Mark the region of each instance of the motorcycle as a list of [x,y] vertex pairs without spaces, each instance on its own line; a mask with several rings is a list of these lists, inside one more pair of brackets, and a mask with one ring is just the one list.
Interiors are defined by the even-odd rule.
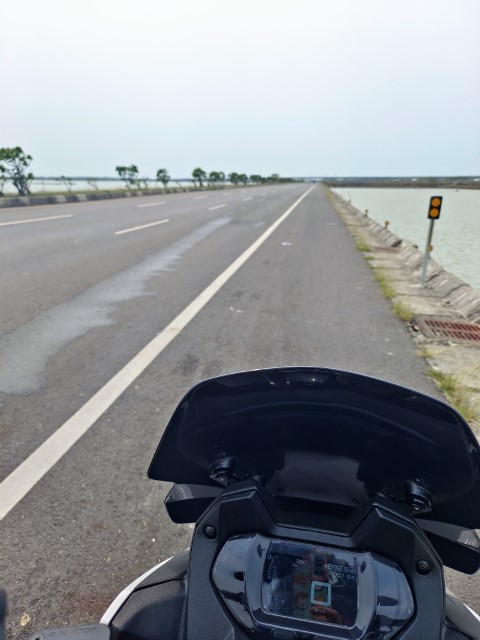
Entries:
[[148,470],[149,478],[174,484],[164,503],[174,523],[195,523],[191,548],[157,565],[120,592],[97,625],[45,630],[32,636],[31,640],[55,638],[94,640],[323,640],[441,640],[480,639],[480,617],[445,589],[444,565],[471,575],[480,568],[480,541],[473,529],[480,528],[480,447],[470,428],[455,410],[435,399],[391,383],[350,372],[310,367],[290,367],[237,373],[206,380],[192,388],[175,409]]

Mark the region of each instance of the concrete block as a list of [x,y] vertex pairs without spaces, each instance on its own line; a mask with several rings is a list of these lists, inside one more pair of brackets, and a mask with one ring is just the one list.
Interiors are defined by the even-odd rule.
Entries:
[[441,270],[438,274],[432,277],[428,284],[428,286],[435,290],[440,295],[446,298],[448,296],[454,291],[460,287],[467,286],[465,282],[459,278],[443,270]]

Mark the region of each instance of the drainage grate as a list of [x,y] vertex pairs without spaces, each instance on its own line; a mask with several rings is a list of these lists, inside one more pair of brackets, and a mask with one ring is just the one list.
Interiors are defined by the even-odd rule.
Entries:
[[478,344],[480,347],[480,325],[475,324],[464,320],[453,319],[448,317],[436,316],[416,316],[415,323],[419,329],[426,337],[440,339],[445,339],[465,343]]

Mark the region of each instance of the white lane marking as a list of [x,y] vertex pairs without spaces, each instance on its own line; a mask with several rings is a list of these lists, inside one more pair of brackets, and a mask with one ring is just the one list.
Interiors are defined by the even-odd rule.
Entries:
[[198,196],[191,198],[195,200],[204,199],[208,197],[207,195],[201,195],[203,196]]
[[167,203],[165,201],[161,201],[160,202],[141,204],[137,205],[137,208],[144,208],[149,207],[163,205]]
[[0,226],[5,226],[21,224],[37,222],[44,221],[60,219],[73,217],[73,214],[66,214],[64,215],[52,216],[39,218],[27,219],[15,221],[3,222],[0,223]]
[[265,242],[269,237],[315,187],[314,184],[249,247],[208,286],[171,322],[96,393],[85,404],[8,476],[0,483],[0,521],[4,518],[8,513],[96,422],[135,380],[144,371],[196,316],[226,283]]
[[208,210],[211,211],[221,208],[225,207],[228,205],[226,204],[221,204],[209,208]]
[[115,235],[119,235],[151,227],[169,222],[171,220],[167,219],[163,219],[163,220],[158,221],[139,226],[118,231],[115,232]]
[[254,199],[251,197],[246,197],[248,198],[244,198],[243,200],[244,202]]

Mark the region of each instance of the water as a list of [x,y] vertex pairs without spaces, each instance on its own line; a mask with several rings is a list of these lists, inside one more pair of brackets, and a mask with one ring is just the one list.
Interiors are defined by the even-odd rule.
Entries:
[[456,275],[474,287],[480,290],[480,190],[431,189],[357,188],[341,188],[333,190],[344,198],[351,201],[354,206],[362,211],[368,210],[368,216],[383,225],[386,220],[390,222],[389,229],[395,234],[414,243],[423,251],[426,244],[429,222],[427,214],[430,197],[434,195],[443,195],[443,201],[440,218],[435,224],[432,245],[433,245],[432,258],[450,272]]
[[[29,183],[29,187],[32,194],[37,195],[44,193],[68,193],[69,190],[74,191],[90,191],[93,193],[97,190],[105,191],[122,189],[126,186],[123,181],[115,179],[107,180],[100,180],[93,182],[85,180],[74,180],[68,185],[62,180],[49,179],[45,180],[36,179]],[[193,186],[193,180],[183,179],[179,182],[176,180],[171,180],[168,185],[168,188],[187,187]],[[11,183],[6,183],[4,190],[4,195],[9,196],[18,195],[18,192]],[[147,183],[148,188],[163,188],[162,183],[152,180]],[[142,188],[144,187],[142,181]]]

